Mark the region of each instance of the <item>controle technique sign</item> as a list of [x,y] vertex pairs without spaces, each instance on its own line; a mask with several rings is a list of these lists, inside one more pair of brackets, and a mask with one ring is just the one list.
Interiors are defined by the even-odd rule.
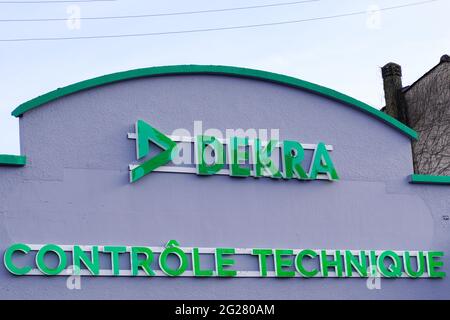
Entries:
[[[447,275],[441,269],[444,264],[442,260],[444,253],[437,251],[354,250],[273,249],[267,248],[234,248],[228,247],[214,248],[180,247],[178,241],[170,240],[165,247],[133,246],[102,246],[58,245],[52,244],[38,245],[19,243],[10,246],[4,253],[4,265],[10,273],[19,276],[31,275],[62,276],[70,274],[90,276],[203,277],[237,277],[316,278],[362,278],[375,277],[398,278],[443,278]],[[245,256],[258,262],[259,267],[255,270],[240,270],[236,264],[239,256]],[[18,262],[17,255],[34,257],[34,263]],[[49,256],[56,258],[49,262]],[[67,269],[70,265],[73,269]]]

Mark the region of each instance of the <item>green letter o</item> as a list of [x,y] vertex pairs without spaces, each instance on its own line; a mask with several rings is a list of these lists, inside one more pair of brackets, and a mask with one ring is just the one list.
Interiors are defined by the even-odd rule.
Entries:
[[[159,263],[161,270],[165,273],[170,276],[179,276],[185,272],[187,268],[188,264],[188,262],[186,254],[179,248],[175,247],[165,249],[160,255],[159,258]],[[180,263],[177,269],[172,269],[168,266],[167,261],[167,257],[171,254],[173,254],[177,256],[179,260]]]
[[[52,244],[47,244],[41,248],[38,252],[36,256],[36,265],[40,271],[47,275],[57,275],[66,268],[67,262],[67,258],[66,254],[62,248],[56,245]],[[59,260],[58,265],[54,268],[50,268],[45,264],[44,257],[48,252],[52,252],[57,255]]]

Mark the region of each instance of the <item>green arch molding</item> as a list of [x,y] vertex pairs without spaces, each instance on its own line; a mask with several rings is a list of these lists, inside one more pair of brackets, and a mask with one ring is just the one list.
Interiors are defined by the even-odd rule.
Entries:
[[173,66],[152,67],[132,70],[110,74],[79,82],[50,92],[28,101],[17,107],[12,113],[13,116],[18,117],[28,111],[38,107],[46,103],[73,93],[103,85],[136,78],[184,74],[215,74],[242,77],[255,79],[272,82],[306,90],[344,103],[375,117],[400,131],[413,139],[418,139],[418,133],[404,124],[388,115],[358,100],[329,88],[299,79],[284,75],[252,69],[226,66],[198,65],[177,65]]

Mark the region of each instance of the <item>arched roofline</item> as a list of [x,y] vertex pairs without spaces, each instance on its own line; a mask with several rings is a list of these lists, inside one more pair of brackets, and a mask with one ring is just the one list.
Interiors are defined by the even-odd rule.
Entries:
[[395,128],[412,139],[418,139],[418,133],[401,122],[361,101],[329,88],[296,78],[280,74],[258,70],[245,68],[226,66],[204,65],[176,65],[172,66],[165,66],[137,69],[115,73],[102,76],[83,81],[60,88],[37,97],[18,106],[12,113],[13,116],[18,117],[29,111],[62,97],[84,90],[93,88],[104,85],[132,79],[170,75],[201,74],[210,74],[232,76],[255,79],[284,85],[309,91],[343,103],[357,110],[362,111],[371,116]]

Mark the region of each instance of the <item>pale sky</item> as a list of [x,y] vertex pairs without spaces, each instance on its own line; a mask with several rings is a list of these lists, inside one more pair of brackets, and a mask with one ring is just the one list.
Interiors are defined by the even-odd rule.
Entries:
[[[248,67],[290,75],[334,89],[363,101],[378,109],[384,105],[380,67],[391,61],[401,64],[403,68],[403,84],[408,85],[438,63],[442,54],[450,54],[450,0],[443,0],[371,14],[370,8],[382,8],[419,2],[420,0],[369,1],[323,0],[306,3],[274,7],[198,14],[126,19],[94,20],[81,20],[80,29],[70,29],[65,21],[27,22],[0,22],[0,40],[18,38],[67,37],[163,32],[196,29],[216,28],[306,19],[364,11],[369,13],[338,18],[255,28],[140,37],[81,40],[10,42],[0,41],[0,68],[2,75],[0,82],[0,154],[20,154],[18,120],[10,115],[11,111],[21,103],[59,87],[105,74],[137,68],[165,65],[188,64],[209,64]],[[289,2],[294,0],[230,0],[226,1],[186,0],[153,1],[137,0],[118,0],[109,2],[75,3],[8,4],[0,2],[0,20],[36,18],[66,18],[71,5],[79,9],[82,17],[113,16],[166,13],[240,7]]]

